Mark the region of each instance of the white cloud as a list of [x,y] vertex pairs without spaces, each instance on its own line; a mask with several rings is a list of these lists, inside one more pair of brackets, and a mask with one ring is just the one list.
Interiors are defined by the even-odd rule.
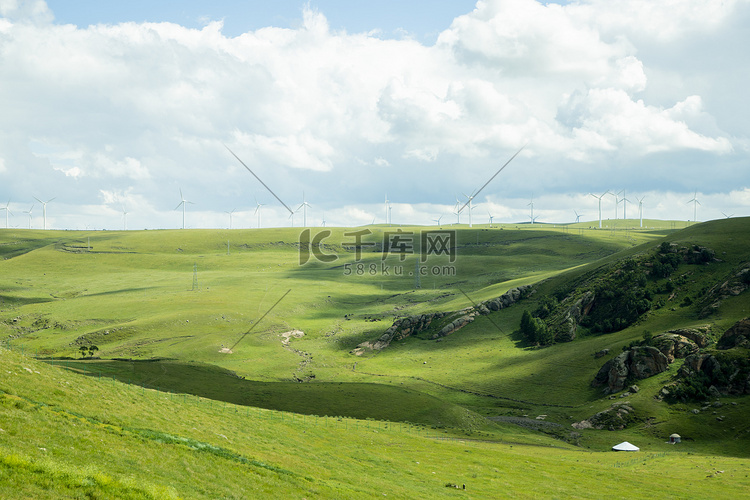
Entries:
[[572,7],[579,19],[594,23],[605,33],[610,34],[614,33],[621,34],[625,33],[637,38],[643,38],[662,43],[667,43],[689,36],[699,36],[715,32],[732,14],[734,10],[747,0],[724,0],[720,1],[690,0],[664,0],[657,2],[646,0],[589,0]]
[[0,17],[15,21],[22,22],[48,23],[55,19],[44,0],[0,0]]
[[222,34],[222,22],[208,21],[202,29],[190,29],[171,23],[128,23],[80,28],[56,25],[45,3],[0,0],[0,140],[4,153],[2,196],[25,197],[30,186],[71,192],[71,205],[83,192],[89,207],[101,202],[96,193],[127,191],[150,202],[154,213],[174,208],[161,198],[165,190],[176,194],[179,188],[204,198],[196,209],[219,214],[265,191],[221,146],[225,141],[285,199],[298,198],[304,188],[311,199],[326,200],[332,213],[364,223],[364,213],[343,208],[380,199],[385,190],[410,204],[449,202],[454,193],[479,187],[522,143],[529,146],[484,194],[496,198],[498,213],[512,208],[499,202],[499,194],[517,191],[558,194],[572,189],[600,192],[616,181],[646,192],[676,177],[667,173],[680,164],[679,184],[668,189],[688,191],[690,179],[710,165],[714,173],[706,182],[705,191],[726,193],[749,181],[736,166],[747,162],[750,127],[744,117],[747,54],[725,51],[730,39],[748,40],[738,19],[747,19],[750,2],[664,2],[591,0],[561,5],[525,0],[481,0],[474,11],[455,19],[431,47],[411,39],[383,40],[370,33],[332,32],[323,13],[306,8],[298,29],[265,28],[230,39]]
[[561,107],[559,114],[571,126],[574,137],[585,142],[588,149],[621,150],[644,153],[649,153],[679,149],[696,149],[724,153],[731,151],[731,145],[727,139],[707,137],[692,131],[684,120],[700,113],[700,97],[692,96],[669,109],[663,110],[645,104],[642,100],[634,101],[622,90],[606,89],[591,89],[585,94],[574,94]]
[[480,1],[473,12],[455,19],[450,29],[441,34],[439,41],[452,47],[460,60],[470,64],[492,64],[509,77],[532,76],[540,77],[556,75],[595,78],[607,71],[611,59],[625,56],[624,47],[602,41],[595,27],[571,15],[570,9],[555,4],[543,5],[533,0],[504,0],[500,1]]

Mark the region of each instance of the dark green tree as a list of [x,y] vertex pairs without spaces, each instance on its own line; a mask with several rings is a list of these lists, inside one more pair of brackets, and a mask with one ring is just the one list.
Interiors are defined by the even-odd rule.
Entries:
[[651,331],[649,330],[644,330],[643,333],[643,340],[642,345],[649,346],[651,346],[653,341],[653,335]]
[[545,321],[540,318],[534,318],[534,334],[535,340],[538,344],[543,345],[548,345],[553,343],[554,339],[554,334],[548,327]]
[[520,330],[523,337],[527,342],[532,343],[536,343],[535,327],[536,325],[534,319],[528,311],[529,310],[525,310],[522,315],[520,325]]

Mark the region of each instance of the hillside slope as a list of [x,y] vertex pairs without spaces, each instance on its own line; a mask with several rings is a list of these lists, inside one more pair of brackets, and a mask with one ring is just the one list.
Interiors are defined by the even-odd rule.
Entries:
[[[377,422],[312,418],[230,405],[217,405],[185,395],[144,390],[107,379],[86,378],[0,348],[3,376],[0,380],[0,495],[4,498],[113,498],[121,499],[302,497],[307,498],[453,498],[458,494],[467,498],[537,498],[541,496],[631,498],[635,495],[652,498],[697,497],[739,498],[749,485],[743,459],[680,453],[674,448],[645,448],[636,458],[613,453],[594,453],[551,447],[458,440],[436,440],[434,431]],[[627,484],[627,490],[612,489],[612,483]]]

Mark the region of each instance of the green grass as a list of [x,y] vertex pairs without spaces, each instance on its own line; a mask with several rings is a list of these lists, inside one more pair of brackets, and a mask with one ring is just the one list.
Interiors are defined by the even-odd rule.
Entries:
[[492,430],[482,418],[460,407],[417,391],[385,384],[329,382],[303,384],[295,382],[268,382],[249,380],[238,377],[233,373],[213,365],[179,362],[167,360],[142,361],[104,360],[58,360],[57,365],[91,377],[111,378],[148,388],[157,388],[163,391],[194,395],[234,404],[292,412],[311,415],[399,421],[442,428]]
[[[692,413],[693,406],[658,402],[653,396],[672,379],[679,362],[662,375],[638,382],[643,390],[629,398],[638,422],[622,432],[576,431],[569,425],[617,403],[588,385],[601,365],[648,329],[655,334],[674,328],[710,324],[716,336],[750,312],[748,293],[726,299],[716,315],[700,320],[695,307],[679,307],[684,296],[698,298],[709,283],[724,279],[749,259],[748,219],[736,218],[682,228],[667,222],[644,221],[648,229],[635,231],[633,221],[617,221],[617,230],[590,229],[588,224],[458,228],[456,262],[432,255],[429,266],[455,266],[455,273],[422,276],[420,289],[414,289],[414,255],[402,261],[369,248],[362,255],[363,273],[358,276],[347,229],[333,229],[323,251],[338,255],[337,262],[299,264],[299,229],[100,232],[0,231],[0,337],[14,352],[4,354],[16,368],[5,370],[26,376],[21,363],[51,378],[40,386],[1,382],[3,406],[17,436],[25,424],[66,451],[50,461],[41,437],[16,450],[14,441],[4,442],[0,468],[16,490],[25,482],[34,486],[18,496],[53,497],[80,490],[102,498],[243,497],[260,495],[352,498],[364,496],[430,497],[453,494],[443,483],[472,484],[470,496],[541,496],[549,487],[555,496],[599,496],[596,481],[617,474],[644,495],[649,481],[662,485],[664,473],[680,483],[676,496],[723,481],[718,497],[747,482],[739,474],[706,476],[714,463],[738,468],[750,448],[749,409],[744,398],[726,398],[724,407]],[[651,252],[665,236],[668,241],[709,246],[723,262],[679,268],[683,283],[672,301],[625,330],[543,348],[525,347],[515,332],[524,309],[533,310],[540,296],[568,286],[624,257]],[[389,348],[357,357],[349,352],[361,342],[378,338],[397,317],[426,312],[459,310],[523,284],[537,284],[533,298],[482,318],[437,343],[425,334],[393,342]],[[529,417],[542,416],[551,424],[543,434],[516,426],[490,424],[483,416]],[[404,460],[422,453],[432,458],[438,471],[462,471],[436,483],[417,466],[404,469]],[[645,461],[616,467],[628,460],[602,452],[624,439],[643,447]],[[225,425],[242,435],[249,428],[266,431],[230,442],[211,433]],[[221,461],[231,462],[229,475],[210,488],[194,479],[220,475]],[[459,443],[428,440],[415,431],[487,441]],[[260,489],[232,490],[250,467]],[[95,454],[96,438],[114,447],[86,468],[88,454]],[[141,448],[154,456],[143,463],[114,456],[119,448],[128,457]],[[79,360],[78,346],[98,345],[100,359]],[[388,227],[371,227],[365,243],[379,243]],[[680,448],[663,445],[673,431],[687,437]],[[282,332],[300,329],[306,334],[283,345]],[[531,464],[521,472],[509,468],[503,461]],[[52,367],[17,356],[22,353],[41,357]],[[0,423],[0,440],[10,437],[10,424]],[[609,347],[610,357],[595,359],[593,353]],[[300,461],[295,446],[299,444],[310,454]],[[174,471],[188,464],[195,477]],[[193,265],[197,266],[198,288],[193,289]],[[164,463],[153,457],[170,449]],[[574,451],[569,442],[596,453]],[[384,482],[396,489],[381,491]],[[288,290],[289,294],[263,317]],[[144,387],[161,387],[163,394]]]
[[[323,419],[234,406],[209,405],[205,399],[197,403],[195,397],[162,393],[104,379],[80,377],[60,367],[53,367],[2,349],[0,357],[5,372],[0,399],[0,496],[6,498],[247,498],[267,496],[301,498],[366,498],[387,496],[391,498],[453,498],[458,494],[471,498],[601,497],[628,498],[639,495],[654,498],[693,497],[738,498],[749,485],[746,458],[706,456],[660,442],[644,445],[638,454],[595,453],[558,446],[518,444],[513,437],[525,438],[521,431],[508,431],[506,443],[460,439],[440,440],[441,432],[380,422],[346,419]],[[445,484],[467,485],[459,493]],[[627,484],[625,489],[612,489],[612,484]]]

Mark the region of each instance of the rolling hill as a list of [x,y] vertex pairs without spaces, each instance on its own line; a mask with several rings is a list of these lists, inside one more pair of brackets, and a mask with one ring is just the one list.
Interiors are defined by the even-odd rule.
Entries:
[[[257,461],[254,454],[195,437],[180,425],[198,419],[195,408],[232,408],[235,414],[288,416],[307,425],[324,422],[367,429],[368,423],[402,427],[391,439],[403,446],[430,449],[436,437],[471,439],[471,451],[446,450],[444,460],[463,460],[471,454],[496,453],[520,453],[552,475],[562,473],[550,457],[584,461],[588,467],[608,455],[597,454],[626,439],[655,455],[649,466],[667,467],[683,480],[693,477],[684,464],[726,461],[734,469],[747,456],[750,422],[746,395],[715,388],[710,400],[692,399],[699,374],[685,375],[686,357],[671,359],[665,370],[645,379],[629,375],[625,388],[609,393],[591,385],[598,372],[629,350],[646,353],[673,331],[704,331],[707,342],[693,355],[726,360],[740,373],[747,347],[716,348],[723,333],[750,313],[743,271],[750,266],[749,219],[737,218],[695,225],[682,230],[645,220],[650,229],[593,230],[584,224],[441,228],[451,239],[450,250],[419,261],[427,250],[421,234],[438,228],[367,228],[315,230],[307,237],[299,229],[100,232],[0,231],[0,335],[9,351],[2,351],[12,375],[44,375],[55,382],[22,386],[7,381],[2,388],[7,419],[20,418],[57,442],[74,443],[77,430],[59,428],[64,420],[108,428],[113,440],[137,440],[140,446],[171,446],[202,450],[203,474],[211,474],[212,460],[230,460],[241,468]],[[23,454],[12,455],[13,441],[1,432],[5,475],[19,474],[17,485],[38,473],[49,484],[69,476],[71,492],[84,483],[104,497],[212,496],[227,496],[235,477],[214,490],[169,489],[178,476],[142,488],[124,473],[84,472],[83,451],[44,462],[31,445]],[[291,450],[265,454],[260,470],[273,490],[355,498],[356,484],[303,465],[303,479],[281,472]],[[387,347],[353,354],[356,347],[379,338],[396,322],[430,315],[431,324],[398,336]],[[149,395],[185,414],[175,423],[167,414],[147,424],[121,406],[123,399],[148,407]],[[554,334],[541,343],[524,338],[519,328],[523,312],[530,312]],[[319,442],[305,445],[317,455],[331,455],[331,467],[350,467],[349,457]],[[480,308],[513,289],[529,287],[529,293],[502,309]],[[375,495],[376,475],[397,458],[391,456],[366,470],[366,495]],[[274,429],[268,444],[285,442],[288,422],[252,423]],[[107,409],[109,417],[89,403],[89,413],[76,411],[88,390]],[[415,475],[396,496],[425,495],[415,484],[433,484]],[[575,488],[575,473],[560,484],[560,496],[588,496]],[[449,334],[440,333],[448,322],[470,315],[472,320]],[[514,476],[508,486],[533,493],[535,485]],[[606,419],[611,430],[571,425]],[[739,475],[731,481],[716,472],[730,492],[744,483]],[[678,447],[664,444],[673,431],[686,437]],[[388,247],[394,235],[414,245]],[[481,492],[497,492],[501,485],[489,480]],[[628,407],[624,425],[610,417]],[[199,434],[215,423],[195,422]],[[321,490],[306,489],[325,475]],[[96,345],[95,357],[80,353]]]

